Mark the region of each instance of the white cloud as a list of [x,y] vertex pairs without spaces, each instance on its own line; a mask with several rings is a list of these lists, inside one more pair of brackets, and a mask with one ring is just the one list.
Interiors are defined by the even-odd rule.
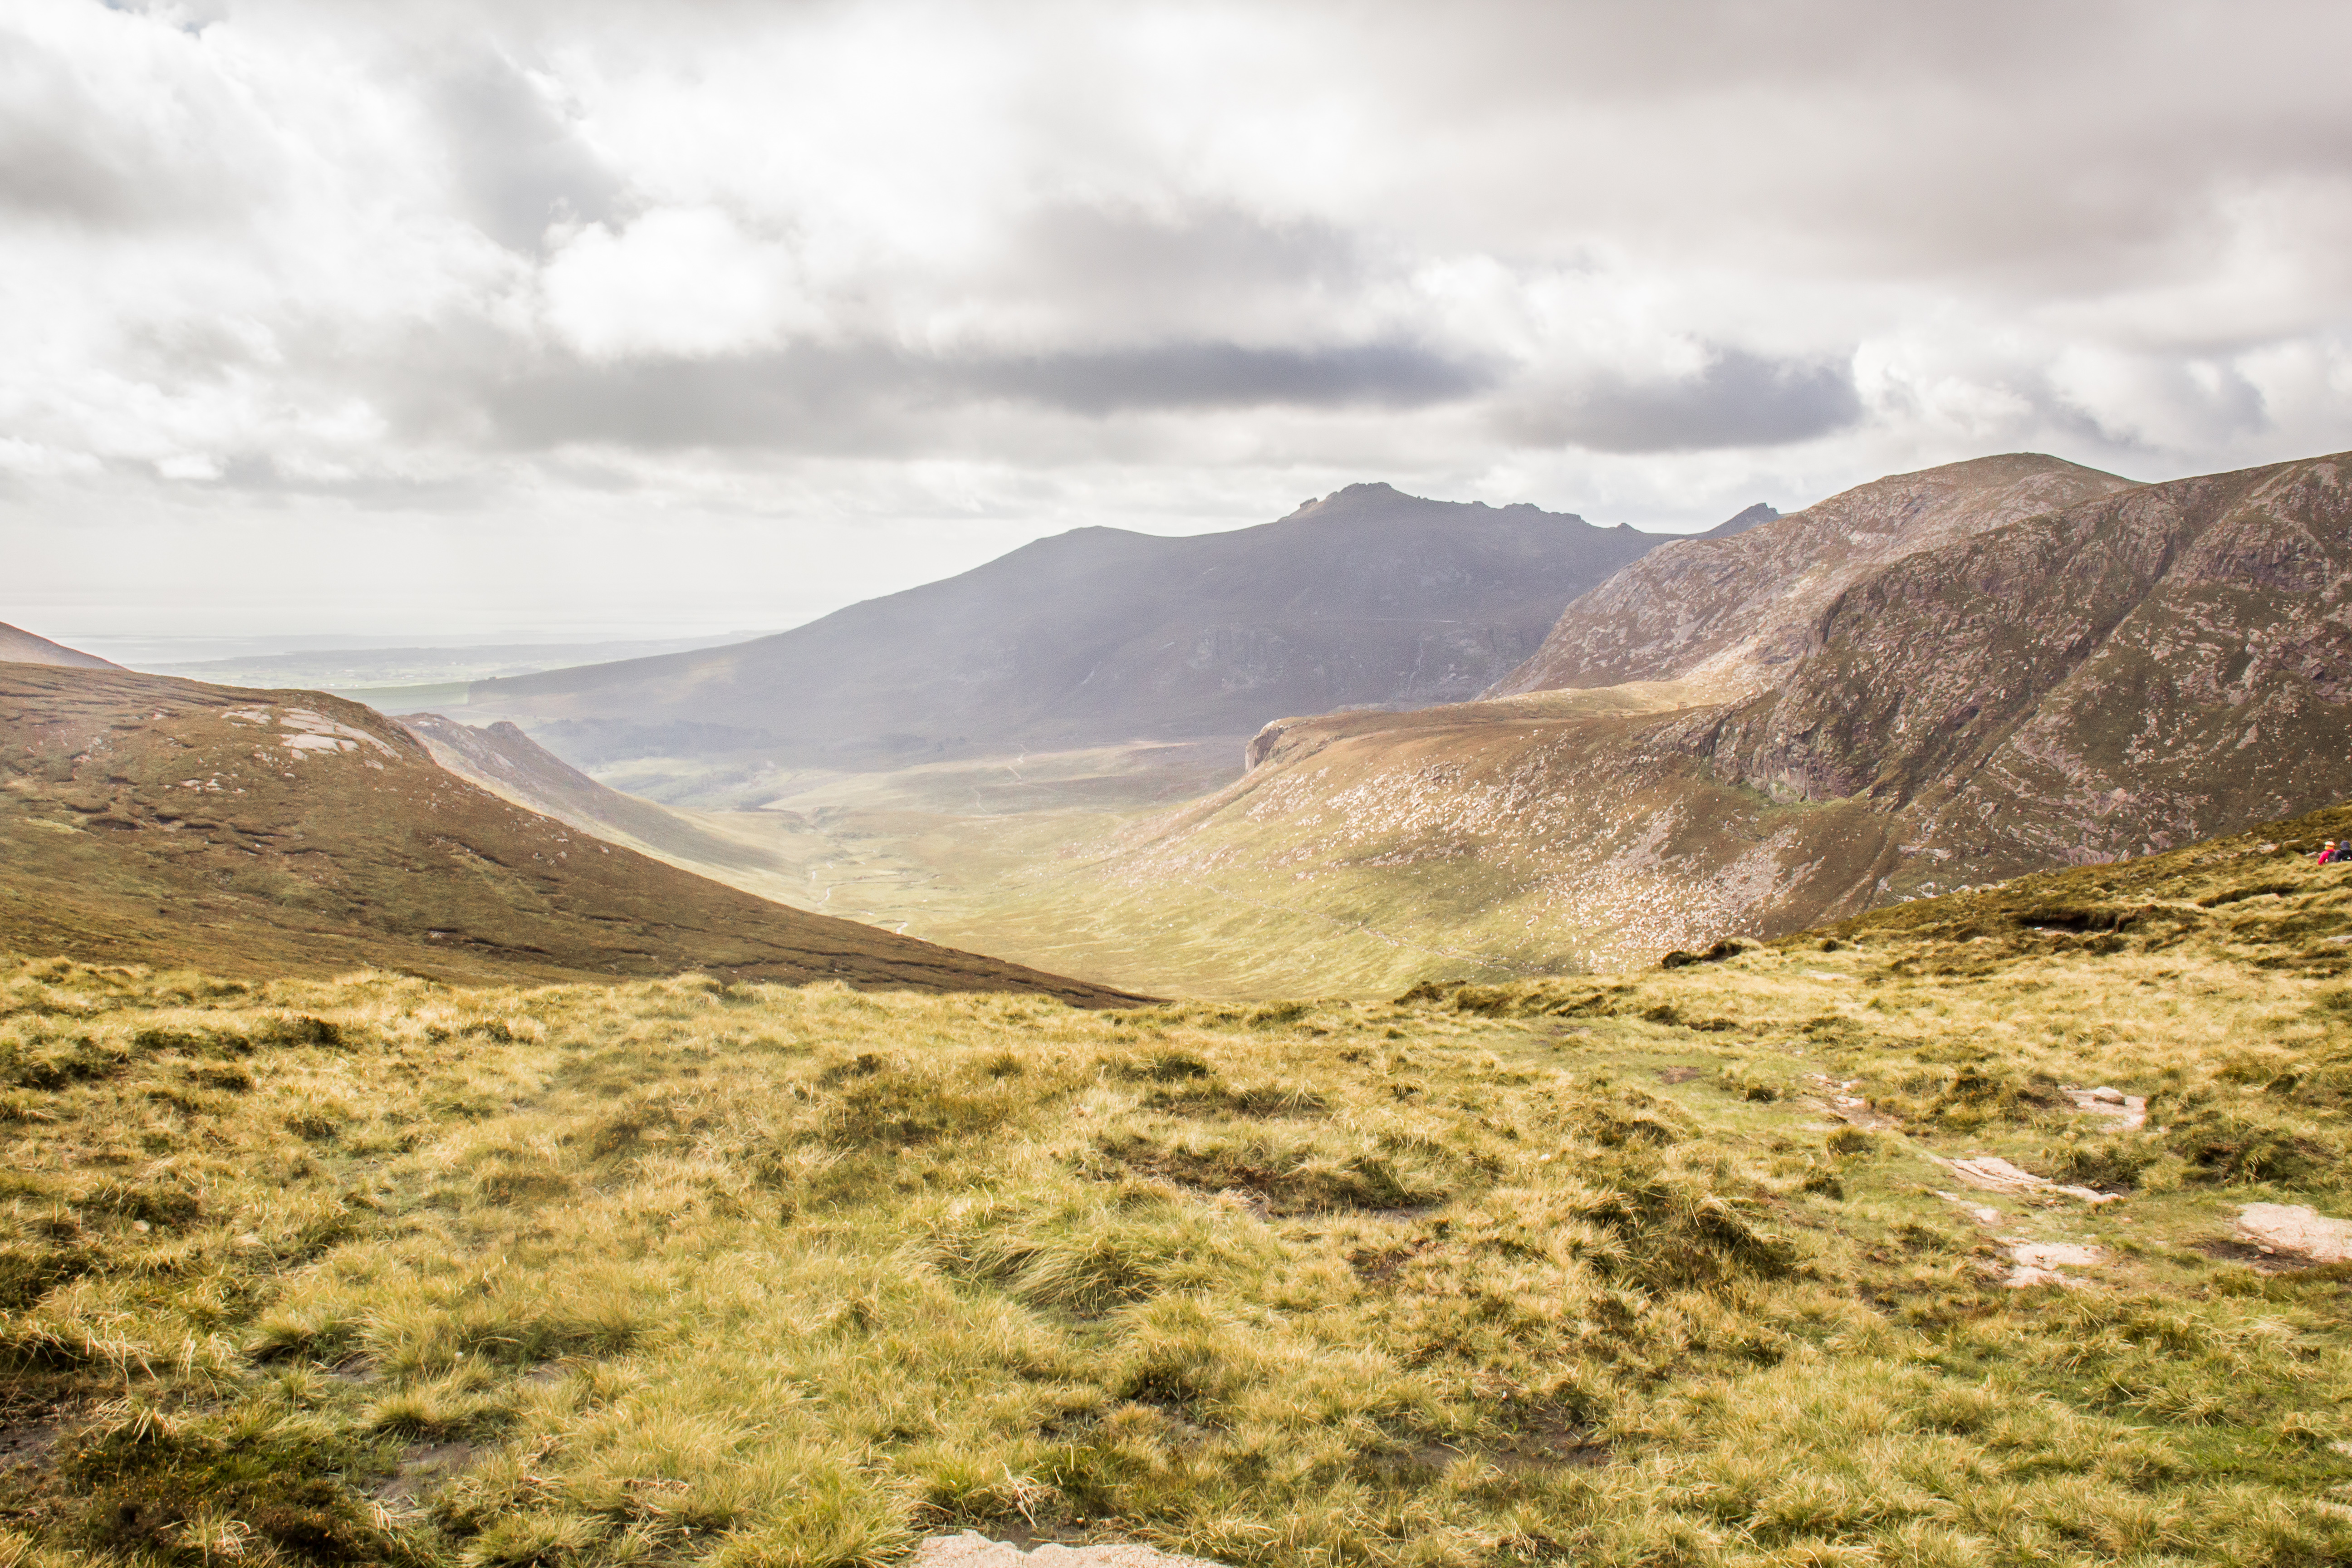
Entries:
[[617,234],[599,224],[583,227],[561,243],[541,274],[546,321],[559,341],[592,358],[607,360],[635,355],[703,357],[769,348],[788,334],[815,331],[823,320],[800,292],[793,257],[784,246],[748,237],[728,215],[713,207],[663,207],[646,213]]

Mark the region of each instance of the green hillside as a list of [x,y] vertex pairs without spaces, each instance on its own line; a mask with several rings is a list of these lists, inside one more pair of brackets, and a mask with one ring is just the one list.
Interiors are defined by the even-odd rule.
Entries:
[[2150,860],[2057,874],[1630,974],[1423,990],[1397,1002],[1076,1010],[1052,999],[664,981],[467,990],[376,973],[255,984],[26,957],[0,977],[0,1128],[9,1194],[0,1259],[0,1563],[879,1564],[967,1523],[1005,1540],[1147,1540],[1234,1564],[2335,1563],[2352,1555],[2352,1265],[2328,1261],[2351,1212],[2352,872],[2313,868],[2308,847],[2352,830],[2343,809]]

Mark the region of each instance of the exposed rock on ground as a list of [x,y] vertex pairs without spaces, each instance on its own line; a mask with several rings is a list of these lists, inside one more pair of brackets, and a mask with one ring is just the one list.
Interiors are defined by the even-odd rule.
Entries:
[[2060,1184],[2025,1171],[2004,1159],[1986,1155],[1947,1163],[1957,1179],[1965,1184],[1984,1191],[2020,1194],[2062,1194],[2079,1198],[2095,1205],[2116,1200],[2116,1195],[2083,1186]]
[[1073,1547],[1048,1543],[1027,1550],[991,1540],[971,1530],[956,1535],[933,1537],[922,1542],[910,1563],[910,1568],[1222,1568],[1206,1560],[1171,1555],[1140,1544],[1120,1543]]
[[2067,1088],[2061,1090],[2079,1111],[2114,1121],[2120,1131],[2136,1130],[2146,1124],[2147,1117],[2146,1097],[2127,1095],[2106,1085],[2090,1089]]
[[2340,1262],[2352,1258],[2352,1222],[2323,1216],[2308,1206],[2260,1203],[2245,1205],[2235,1225],[2239,1234],[2264,1251],[2293,1254],[2319,1264]]
[[2014,1266],[2003,1283],[2014,1289],[2039,1284],[2054,1284],[2070,1288],[2083,1283],[2078,1278],[2063,1273],[2062,1268],[2093,1267],[2103,1259],[2102,1248],[2090,1245],[2058,1243],[2016,1243],[2010,1248]]

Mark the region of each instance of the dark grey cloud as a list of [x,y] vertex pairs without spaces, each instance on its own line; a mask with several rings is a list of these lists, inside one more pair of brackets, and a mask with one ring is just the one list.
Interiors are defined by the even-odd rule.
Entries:
[[613,216],[625,183],[602,163],[513,64],[494,55],[443,78],[435,95],[461,209],[483,232],[512,250],[536,250],[550,225],[560,221],[595,222]]
[[1054,299],[1066,307],[1117,306],[1160,319],[1202,311],[1228,312],[1259,300],[1297,297],[1302,290],[1338,291],[1360,286],[1368,273],[1357,237],[1328,223],[1303,218],[1274,220],[1227,204],[1195,199],[1168,212],[1151,212],[1132,205],[1054,203],[1029,213],[1013,229],[1003,284]]
[[497,438],[525,448],[597,441],[651,447],[716,447],[872,450],[978,403],[1004,402],[1086,416],[1139,411],[1307,407],[1415,408],[1475,395],[1493,382],[1488,368],[1412,343],[1379,342],[1307,348],[1266,348],[1214,342],[1027,355],[926,358],[880,345],[837,348],[809,346],[719,359],[645,358],[602,363],[566,358],[480,384],[474,394]]
[[1639,381],[1613,372],[1591,376],[1563,394],[1523,400],[1501,419],[1507,433],[1528,444],[1573,446],[1594,451],[1632,454],[1785,445],[1829,434],[1855,425],[1864,411],[1849,363],[1774,359],[1735,348],[1716,348],[1699,374],[1680,380]]
[[1242,408],[1271,405],[1411,409],[1454,400],[1486,390],[1496,379],[1488,368],[1410,342],[1377,342],[1309,348],[1261,348],[1225,342],[1180,343],[996,360],[953,367],[947,380],[978,395],[1010,397],[1079,415],[1133,410]]

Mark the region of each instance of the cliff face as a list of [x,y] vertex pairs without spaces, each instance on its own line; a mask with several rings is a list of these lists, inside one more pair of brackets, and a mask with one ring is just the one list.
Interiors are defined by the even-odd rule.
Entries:
[[2352,794],[2352,511],[2347,459],[2332,458],[2137,489],[1914,554],[1854,584],[1826,606],[1809,632],[1811,648],[1779,688],[1722,714],[1702,750],[1718,774],[1796,799],[1861,796],[1906,818],[1914,861],[1891,874],[1885,892],[2167,847]]
[[1137,878],[1224,877],[1236,894],[1339,911],[1378,906],[1402,933],[1422,915],[1382,879],[1409,866],[1430,922],[1487,933],[1487,958],[1520,970],[1638,959],[1729,932],[1775,934],[1905,897],[2180,845],[2352,795],[2352,459],[2332,457],[2140,488],[2044,458],[2002,458],[1880,481],[1733,538],[1664,547],[1572,604],[1538,657],[1504,685],[1538,689],[1412,714],[1356,713],[1281,721],[1259,733],[1244,781],[1129,852]]

